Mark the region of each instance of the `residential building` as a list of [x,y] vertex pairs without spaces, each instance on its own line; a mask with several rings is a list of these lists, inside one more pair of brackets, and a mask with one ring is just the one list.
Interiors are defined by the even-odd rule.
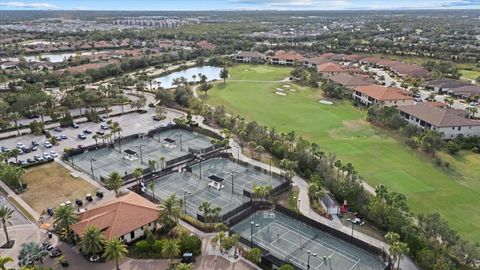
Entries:
[[0,69],[4,70],[11,69],[18,69],[19,62],[5,62],[1,64],[0,65]]
[[296,52],[292,51],[286,52],[281,50],[276,52],[273,56],[269,57],[269,60],[271,64],[283,65],[287,65],[292,66],[302,62],[304,59],[304,57]]
[[328,74],[327,79],[342,86],[346,88],[353,89],[354,87],[361,86],[365,86],[375,84],[374,82],[364,80],[364,77],[356,75],[351,75],[344,73],[338,73],[336,74],[329,75]]
[[216,49],[216,45],[211,43],[207,41],[201,41],[196,44],[202,49],[207,50],[212,50]]
[[237,62],[252,63],[259,63],[263,62],[266,58],[266,55],[258,52],[250,51],[240,51],[234,55],[235,59]]
[[414,105],[397,107],[401,115],[411,124],[419,127],[423,129],[429,129],[434,130],[442,134],[442,137],[448,139],[455,138],[461,135],[465,137],[478,136],[480,135],[480,122],[468,118],[468,113],[462,110],[435,106],[433,106],[428,103],[421,103]]
[[335,63],[331,62],[328,62],[317,66],[317,72],[321,74],[332,74],[345,73],[346,71],[339,65]]
[[425,88],[428,89],[432,90],[439,93],[447,92],[451,89],[471,85],[470,83],[461,81],[460,80],[445,78],[440,78],[442,79],[431,80],[424,84]]
[[96,206],[80,214],[78,223],[71,225],[71,228],[75,234],[81,238],[87,227],[94,226],[101,230],[106,239],[119,238],[128,243],[133,241],[143,236],[146,230],[154,231],[157,227],[157,220],[160,212],[158,206],[134,192],[130,192],[123,196],[106,203]]
[[367,107],[376,104],[380,104],[383,106],[398,106],[413,105],[414,101],[413,97],[409,96],[407,92],[399,88],[387,87],[371,84],[373,85],[360,86],[354,87],[352,95],[354,100],[361,103]]
[[447,91],[448,94],[453,96],[463,98],[463,99],[474,98],[480,96],[480,86],[471,84],[459,87],[451,88]]
[[305,58],[303,62],[303,66],[309,68],[315,68],[319,65],[329,62],[330,62],[330,60],[326,58],[320,57],[316,57],[312,58]]

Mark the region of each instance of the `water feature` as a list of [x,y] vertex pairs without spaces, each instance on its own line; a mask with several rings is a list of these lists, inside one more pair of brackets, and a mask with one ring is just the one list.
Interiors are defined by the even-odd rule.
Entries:
[[199,81],[200,79],[198,74],[200,73],[206,76],[208,81],[216,80],[220,80],[220,72],[222,69],[221,67],[207,66],[203,66],[201,67],[195,67],[187,69],[182,71],[174,72],[165,76],[154,79],[152,83],[154,87],[158,84],[158,86],[165,88],[170,88],[174,87],[173,82],[175,78],[185,77],[189,81],[194,82],[193,74],[196,76],[195,81]]
[[[28,62],[39,62],[44,61],[41,59],[44,59],[52,63],[57,63],[62,62],[67,59],[71,57],[77,56],[81,56],[92,55],[101,52],[91,51],[88,51],[84,52],[77,52],[61,53],[43,54],[27,56],[23,56],[24,60]],[[4,58],[0,58],[0,61],[19,61],[20,57],[6,57]]]

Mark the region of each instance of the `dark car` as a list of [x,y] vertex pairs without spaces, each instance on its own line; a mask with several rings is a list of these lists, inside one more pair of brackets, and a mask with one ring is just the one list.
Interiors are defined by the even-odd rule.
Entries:
[[66,140],[69,138],[65,135],[63,134],[60,136],[62,140]]
[[107,125],[103,124],[99,127],[103,130],[108,130],[109,128]]
[[102,131],[97,131],[96,134],[102,136],[106,134]]
[[32,146],[31,145],[29,149],[32,151],[35,151],[39,148],[37,146],[33,145]]
[[74,123],[72,125],[73,128],[78,129],[79,128],[78,124]]
[[82,140],[85,140],[87,137],[83,134],[78,134],[77,137]]
[[24,148],[23,151],[24,153],[28,153],[32,152],[31,148]]
[[39,146],[39,143],[35,141],[31,141],[31,145],[34,146]]
[[61,132],[62,131],[61,127],[56,127],[52,129],[57,132]]
[[49,256],[52,258],[58,257],[62,255],[62,253],[59,248],[54,248],[50,251]]
[[91,130],[87,129],[86,129],[82,132],[86,134],[90,134],[93,132]]
[[48,241],[46,241],[42,243],[42,246],[44,250],[50,251],[54,249],[53,245]]

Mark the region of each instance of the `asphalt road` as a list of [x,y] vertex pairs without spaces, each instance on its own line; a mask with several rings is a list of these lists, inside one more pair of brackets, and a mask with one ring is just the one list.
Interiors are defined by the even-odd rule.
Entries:
[[3,195],[0,195],[0,207],[6,206],[11,209],[15,211],[14,212],[11,219],[10,219],[12,227],[13,226],[25,224],[31,224],[31,222],[13,206]]

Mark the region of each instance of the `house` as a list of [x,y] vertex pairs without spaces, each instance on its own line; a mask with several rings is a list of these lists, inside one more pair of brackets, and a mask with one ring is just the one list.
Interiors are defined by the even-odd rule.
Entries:
[[197,43],[198,47],[202,48],[200,49],[209,50],[214,50],[216,49],[216,45],[204,40],[205,41],[201,41]]
[[365,81],[363,76],[351,75],[343,73],[338,73],[336,74],[329,75],[328,74],[327,79],[342,86],[346,88],[352,89],[357,86],[365,86],[375,84],[370,81]]
[[377,103],[383,106],[398,106],[413,105],[414,101],[413,97],[409,96],[407,92],[403,90],[398,88],[388,87],[372,84],[373,85],[362,86],[358,86],[354,87],[352,95],[354,100],[363,104],[367,107]]
[[345,73],[346,71],[339,65],[335,63],[329,62],[322,64],[317,66],[317,72],[321,74],[332,74]]
[[18,69],[19,62],[13,61],[9,61],[11,62],[5,62],[1,64],[0,65],[0,69],[4,70],[11,69]]
[[152,231],[157,229],[157,220],[160,212],[158,206],[134,192],[131,192],[126,195],[115,199],[111,201],[94,207],[80,214],[78,223],[71,225],[71,228],[76,235],[81,237],[89,226],[94,226],[101,230],[106,239],[119,238],[127,243],[131,242],[143,236],[147,229]]
[[240,51],[234,55],[235,59],[237,62],[252,63],[258,63],[262,62],[266,59],[266,55],[258,52],[250,51]]
[[305,58],[303,62],[303,66],[309,68],[315,68],[319,65],[329,62],[330,62],[330,60],[326,58],[320,57],[316,57],[312,58]]
[[425,83],[424,86],[427,89],[429,89],[439,93],[448,92],[450,89],[455,88],[471,85],[470,83],[458,80],[446,78],[442,78],[440,79],[432,80]]
[[417,65],[398,62],[398,63],[388,67],[391,71],[400,76],[405,77],[419,77],[424,78],[430,76],[431,73],[427,70]]
[[450,95],[457,97],[464,98],[462,99],[474,98],[478,96],[480,96],[480,86],[471,84],[463,86],[459,87],[451,88],[446,92]]
[[284,65],[288,65],[292,66],[295,65],[304,60],[303,56],[293,51],[286,52],[281,50],[276,52],[273,56],[269,57],[269,60],[271,64]]
[[465,137],[478,136],[480,135],[480,122],[468,118],[468,113],[464,112],[466,111],[449,108],[433,106],[427,103],[422,103],[414,105],[397,107],[401,116],[411,124],[419,127],[423,129],[429,129],[434,130],[442,134],[442,137],[447,139],[459,137],[460,135]]

